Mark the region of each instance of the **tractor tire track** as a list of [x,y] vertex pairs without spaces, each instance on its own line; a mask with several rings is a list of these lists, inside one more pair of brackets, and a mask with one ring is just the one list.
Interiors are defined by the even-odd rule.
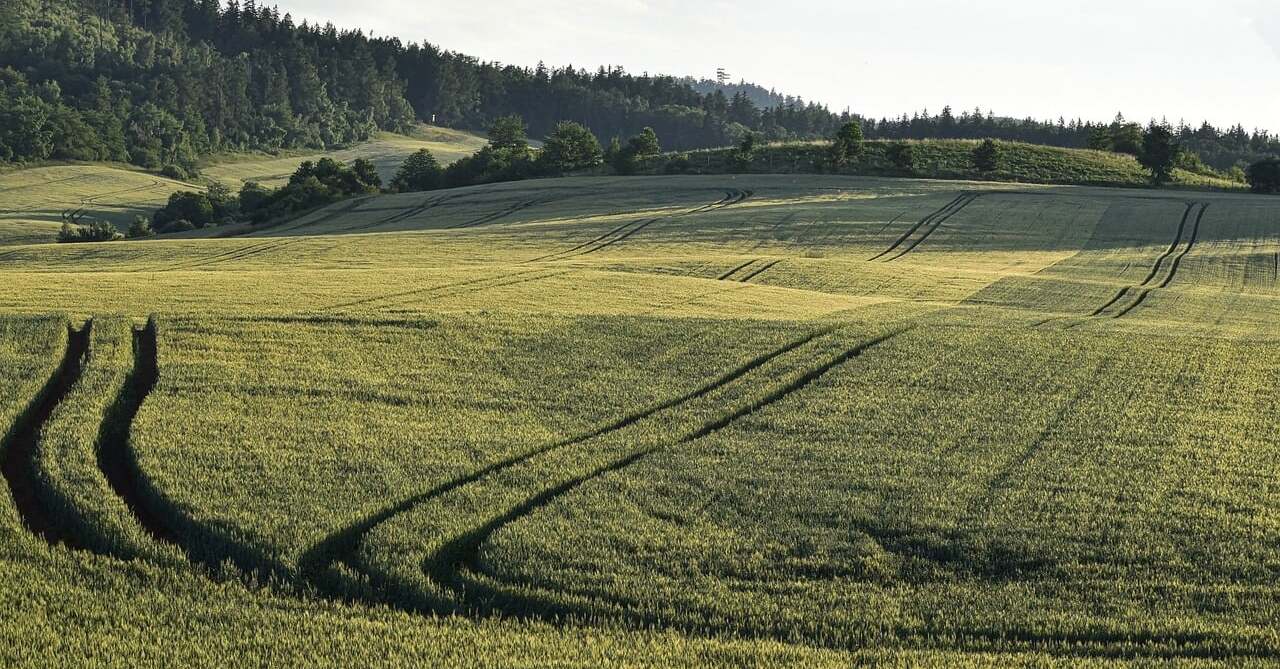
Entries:
[[94,204],[99,204],[99,200],[109,197],[133,193],[148,190],[162,186],[162,182],[158,180],[152,180],[149,184],[116,191],[107,192],[92,196],[81,198],[80,203],[81,207]]
[[630,221],[597,237],[565,251],[561,251],[522,262],[527,263],[538,262],[554,258],[558,256],[569,254],[601,241],[615,234],[619,233],[630,226],[634,225],[639,221]]
[[578,257],[591,254],[620,243],[650,226],[661,221],[685,217],[722,209],[741,203],[753,195],[753,191],[732,191],[726,191],[725,197],[716,202],[687,211],[668,216],[642,220],[638,226],[632,228],[619,236],[610,239],[599,245],[576,254]]
[[103,440],[98,450],[98,466],[114,492],[124,503],[140,526],[154,539],[180,547],[179,538],[168,524],[150,507],[142,490],[141,482],[144,476],[139,467],[136,455],[130,444],[133,425],[143,404],[159,380],[157,326],[152,318],[144,328],[133,331],[134,366],[125,382],[123,392],[104,420],[104,433],[110,433],[110,438]]
[[521,202],[494,213],[474,219],[470,221],[448,227],[447,229],[465,229],[497,221],[538,205],[548,203],[550,200],[534,199]]
[[455,195],[429,197],[418,205],[408,209],[401,210],[397,213],[390,216],[373,222],[344,229],[343,232],[352,232],[363,231],[382,226],[398,223],[414,217],[461,196]]
[[1126,286],[1119,291],[1111,300],[1100,307],[1090,314],[1090,316],[1095,317],[1101,316],[1106,311],[1126,297],[1133,287]]
[[724,273],[718,276],[716,280],[723,281],[728,280],[735,274],[758,262],[760,259],[756,258],[736,266]]
[[1116,314],[1113,318],[1117,319],[1122,318],[1143,304],[1151,293],[1153,290],[1148,288],[1141,291],[1136,299]]
[[[332,567],[340,563],[352,568],[358,567],[355,554],[364,539],[380,525],[429,501],[503,471],[523,464],[543,455],[615,433],[658,413],[674,409],[711,393],[734,382],[779,357],[795,350],[832,331],[828,328],[812,333],[759,356],[690,392],[661,402],[563,441],[554,442],[494,463],[385,508],[334,533],[308,550],[300,561],[303,572],[311,583],[333,594],[342,593],[351,594],[350,584],[339,585],[333,580],[338,577],[331,572]],[[431,607],[419,607],[421,613],[437,612]],[[380,594],[366,593],[378,597],[390,597],[390,593],[380,592]],[[376,580],[376,574],[365,574],[372,580]]]
[[[482,285],[473,285],[468,288],[457,289],[447,292],[434,294],[429,297],[436,299],[444,299],[456,297],[462,295],[475,294],[498,288],[545,280],[571,273],[573,270],[560,270],[534,276],[525,276],[495,283],[489,283]],[[382,305],[386,308],[404,305],[412,301],[407,299],[392,302]]]
[[961,202],[948,213],[935,219],[931,225],[927,226],[924,233],[919,237],[915,239],[901,251],[888,259],[884,262],[891,262],[900,258],[906,255],[912,251],[925,241],[943,225],[947,221],[959,213],[978,198],[981,194],[971,194],[963,197]]
[[1174,258],[1169,274],[1159,287],[1166,288],[1172,283],[1180,267],[1182,261],[1193,249],[1198,240],[1199,234],[1203,219],[1210,205],[1209,203],[1202,203],[1201,208],[1196,218],[1190,239],[1186,247],[1178,256]]
[[[1141,283],[1123,288],[1109,301],[1089,314],[1093,318],[1105,316],[1109,310],[1119,304],[1134,291],[1138,291],[1133,301],[1122,307],[1111,318],[1118,319],[1124,317],[1145,303],[1153,290],[1168,287],[1173,281],[1183,260],[1191,251],[1197,242],[1201,225],[1209,203],[1186,202],[1184,211],[1171,244],[1154,262],[1149,272]],[[1183,245],[1188,223],[1198,204],[1200,209],[1184,248],[1179,253],[1178,248]],[[1156,285],[1152,285],[1160,276],[1168,261],[1168,268],[1164,278]]]
[[432,581],[455,592],[466,606],[478,614],[551,616],[574,615],[573,609],[541,598],[497,592],[488,588],[474,576],[484,573],[479,561],[479,549],[499,530],[533,514],[587,483],[617,472],[657,453],[707,437],[804,389],[834,369],[862,355],[867,351],[901,334],[904,329],[880,335],[856,345],[763,396],[706,424],[689,434],[668,444],[648,448],[625,456],[590,472],[538,493],[515,507],[446,545],[426,560],[422,566],[424,572]]
[[1158,274],[1163,264],[1169,257],[1173,255],[1182,241],[1182,238],[1187,222],[1194,207],[1194,203],[1187,203],[1184,213],[1172,243],[1168,249],[1160,256],[1156,260],[1147,276],[1138,287],[1146,286],[1152,282]]
[[742,283],[746,283],[758,276],[770,270],[783,261],[782,259],[778,259],[754,270],[739,280]]
[[282,249],[302,242],[302,239],[289,239],[284,241],[269,242],[241,249],[237,251],[220,255],[177,268],[172,268],[167,271],[186,271],[240,260]]
[[51,545],[64,544],[78,548],[79,543],[55,524],[52,515],[43,505],[40,495],[40,484],[37,480],[35,457],[42,430],[56,408],[79,380],[88,350],[92,326],[91,321],[78,331],[68,327],[68,339],[63,359],[54,373],[18,420],[5,440],[3,457],[0,467],[7,482],[23,525],[32,533]]
[[253,243],[230,250],[218,253],[198,259],[185,261],[177,264],[162,267],[158,267],[149,271],[179,271],[193,267],[197,267],[210,262],[216,262],[218,259],[259,248],[280,243],[275,240]]
[[559,261],[591,254],[622,242],[644,229],[657,222],[690,216],[730,207],[745,201],[754,195],[753,190],[727,190],[720,200],[685,211],[665,216],[637,220],[623,225],[593,240],[564,251],[547,255],[527,262],[537,262],[551,260]]
[[875,261],[891,253],[905,242],[923,226],[931,224],[933,220],[946,214],[954,207],[960,204],[967,194],[962,193],[943,207],[933,212],[914,224],[904,233],[898,238],[886,249],[880,253],[868,259],[868,261]]
[[509,278],[545,271],[541,269],[530,269],[508,274],[471,279],[422,288],[413,289],[389,294],[375,296],[319,308],[317,312],[324,312],[356,306],[360,306],[377,302],[405,297],[441,290],[491,281],[497,281]]
[[369,201],[372,197],[359,197],[332,207],[332,211],[321,215],[312,220],[289,227],[263,230],[274,233],[293,232],[299,230],[324,224],[353,212],[363,204]]

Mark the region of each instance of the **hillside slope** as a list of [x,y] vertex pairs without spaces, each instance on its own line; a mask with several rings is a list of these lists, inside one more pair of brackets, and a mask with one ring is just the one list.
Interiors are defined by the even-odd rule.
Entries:
[[[985,173],[973,166],[972,155],[979,142],[975,140],[939,140],[897,141],[875,140],[865,142],[863,155],[840,170],[841,174],[869,176],[898,176],[956,180],[1004,181],[1021,183],[1126,187],[1149,187],[1149,172],[1131,155],[1083,149],[1074,149],[1015,142],[997,142],[1002,154],[1000,169]],[[737,151],[731,147],[652,157],[641,163],[641,170],[649,175],[677,171],[695,174],[751,173],[758,174],[820,174],[827,171],[827,142],[773,143],[757,148],[747,168],[735,161]],[[1247,184],[1175,169],[1173,186],[1180,187],[1245,191]],[[910,146],[914,154],[914,166],[908,169],[895,162],[892,151],[903,145]]]
[[1245,666],[1278,656],[1276,566],[1280,561],[1280,399],[1280,199],[1235,194],[813,175],[714,175],[541,180],[357,199],[245,238],[25,246],[0,252],[0,367],[13,382],[0,389],[9,495],[0,500],[0,572],[10,598],[0,654],[6,667],[87,663],[106,647],[118,665],[144,664],[197,648],[203,665],[864,666]]
[[[64,213],[79,210],[89,219],[107,220],[124,232],[136,215],[150,216],[174,191],[200,189],[199,185],[180,182],[119,164],[71,164],[0,171],[0,246],[55,242]],[[257,181],[270,187],[284,183],[302,161],[327,157],[346,162],[361,158],[373,161],[384,183],[389,182],[405,158],[416,150],[429,149],[443,165],[470,154],[484,145],[485,139],[472,133],[422,126],[409,135],[379,133],[373,140],[335,151],[283,156],[260,154],[229,154],[207,161],[200,178],[218,181],[237,191],[245,181]]]

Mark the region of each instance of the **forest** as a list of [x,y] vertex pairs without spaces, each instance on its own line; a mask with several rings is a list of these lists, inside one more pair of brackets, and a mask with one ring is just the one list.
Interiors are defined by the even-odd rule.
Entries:
[[[686,77],[633,75],[623,69],[502,65],[444,49],[428,42],[404,44],[400,40],[303,22],[252,0],[110,0],[8,0],[0,13],[0,163],[67,160],[128,162],[181,178],[193,170],[200,157],[222,152],[333,148],[364,141],[380,130],[403,131],[420,121],[461,129],[483,129],[509,114],[522,117],[534,137],[550,133],[562,120],[580,123],[602,139],[629,137],[652,127],[670,150],[684,150],[737,144],[750,132],[770,141],[828,138],[848,119],[861,119],[867,139],[993,138],[1059,146],[1126,151],[1111,139],[1137,126],[1119,118],[1112,124],[1060,119],[1056,122],[1000,117],[989,111],[920,113],[895,119],[869,119],[744,83],[720,87]],[[1220,171],[1240,168],[1280,151],[1280,137],[1264,131],[1181,125],[1178,133],[1183,146]]]

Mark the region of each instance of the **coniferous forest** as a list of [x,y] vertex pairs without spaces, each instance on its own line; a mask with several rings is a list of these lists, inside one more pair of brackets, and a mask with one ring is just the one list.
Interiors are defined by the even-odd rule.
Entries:
[[[633,136],[645,127],[653,128],[670,150],[732,145],[753,131],[772,141],[829,137],[851,114],[835,114],[823,105],[744,84],[716,88],[686,77],[632,75],[620,68],[524,67],[487,62],[424,42],[405,44],[395,38],[371,38],[360,31],[296,22],[288,13],[248,0],[9,0],[0,8],[0,161],[87,160],[125,161],[149,168],[189,171],[201,156],[226,151],[331,148],[365,140],[378,130],[404,131],[420,120],[462,129],[484,129],[501,116],[520,115],[534,136],[545,136],[561,121],[577,121],[602,139]],[[868,139],[995,138],[1069,147],[1126,150],[1114,140],[1128,124],[1002,118],[980,110],[956,114],[948,107],[938,114],[919,113],[894,119],[860,119]],[[1280,138],[1267,132],[1184,125],[1178,130],[1182,145],[1223,171],[1280,151]]]

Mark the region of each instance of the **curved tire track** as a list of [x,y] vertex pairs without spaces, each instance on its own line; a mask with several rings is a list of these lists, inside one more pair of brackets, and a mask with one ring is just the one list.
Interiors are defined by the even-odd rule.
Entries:
[[[454,591],[466,605],[475,607],[475,613],[489,614],[551,616],[572,615],[576,612],[541,598],[499,593],[475,579],[473,575],[482,573],[478,558],[480,548],[500,529],[535,513],[588,482],[621,470],[646,458],[675,446],[691,443],[713,434],[804,389],[831,371],[905,331],[898,330],[872,338],[847,349],[831,359],[749,403],[704,425],[693,432],[670,443],[649,448],[627,455],[590,472],[538,493],[519,505],[444,546],[424,562],[423,571],[431,580]],[[481,597],[474,596],[477,591],[482,593]]]
[[126,505],[135,519],[153,539],[170,544],[180,545],[179,539],[169,526],[148,505],[142,490],[142,474],[130,442],[134,421],[144,402],[154,388],[159,378],[156,322],[150,319],[146,326],[133,332],[134,366],[127,379],[121,395],[105,419],[106,427],[111,430],[111,437],[103,441],[98,450],[98,465],[113,491]]
[[[380,525],[429,501],[503,471],[528,462],[539,456],[576,445],[617,432],[661,412],[674,409],[726,386],[775,359],[797,349],[830,332],[827,327],[764,354],[688,393],[669,399],[563,441],[555,442],[502,460],[385,508],[338,531],[308,550],[300,561],[310,583],[331,594],[351,596],[352,592],[363,590],[348,583],[342,583],[340,577],[332,569],[337,563],[355,568],[355,553],[366,537]],[[374,597],[383,603],[390,593],[365,590],[364,597]],[[422,612],[438,612],[438,607],[419,602],[414,608]],[[362,574],[372,581],[377,581],[377,574]]]
[[[1106,315],[1109,310],[1121,303],[1134,291],[1138,291],[1135,298],[1110,317],[1117,319],[1122,318],[1144,304],[1153,290],[1167,288],[1174,280],[1183,260],[1193,249],[1197,242],[1202,222],[1210,203],[1185,202],[1185,209],[1171,244],[1154,262],[1148,274],[1140,284],[1124,287],[1109,301],[1093,311],[1089,317],[1101,317]],[[1187,226],[1197,205],[1200,209],[1184,248],[1179,253],[1178,248],[1182,245]],[[1168,261],[1168,271],[1158,285],[1153,285],[1165,267]]]
[[1159,286],[1161,288],[1167,288],[1173,281],[1180,267],[1181,263],[1185,258],[1193,249],[1197,242],[1203,219],[1211,203],[1202,203],[1201,208],[1195,220],[1192,232],[1191,237],[1186,247],[1178,256],[1174,258],[1169,274],[1166,278]]

